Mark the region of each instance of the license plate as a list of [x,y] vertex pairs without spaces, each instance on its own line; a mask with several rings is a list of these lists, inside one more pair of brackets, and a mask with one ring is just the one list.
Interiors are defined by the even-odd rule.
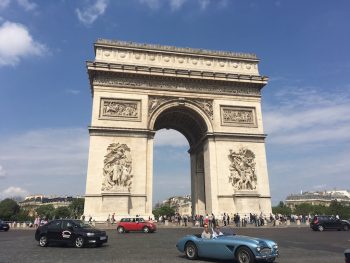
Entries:
[[99,240],[106,240],[106,237],[104,236],[99,238],[101,239]]

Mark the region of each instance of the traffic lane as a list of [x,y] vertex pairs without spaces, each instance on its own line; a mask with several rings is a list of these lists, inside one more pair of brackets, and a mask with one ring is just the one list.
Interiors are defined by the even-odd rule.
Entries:
[[[157,233],[151,234],[137,233],[117,234],[115,230],[107,230],[109,237],[108,243],[100,248],[88,248],[78,249],[70,247],[52,246],[42,249],[34,239],[34,231],[24,231],[16,230],[0,233],[0,263],[21,262],[134,262],[189,262],[175,247],[176,241],[186,234],[200,233],[202,229],[170,229],[160,228]],[[276,261],[280,263],[299,262],[344,262],[343,250],[350,247],[350,232],[327,231],[323,232],[314,232],[306,228],[285,228],[273,229],[253,228],[235,229],[237,234],[268,238],[274,240],[279,244],[281,256]],[[195,262],[217,262],[210,260],[201,260]]]

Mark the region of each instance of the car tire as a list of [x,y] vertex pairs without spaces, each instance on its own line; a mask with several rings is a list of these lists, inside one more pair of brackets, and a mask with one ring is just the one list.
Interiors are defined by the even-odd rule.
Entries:
[[5,232],[9,231],[9,227],[8,229],[5,229]]
[[197,259],[198,257],[198,251],[196,245],[192,242],[188,242],[187,244],[186,242],[185,249],[185,254],[188,259],[193,260]]
[[84,238],[80,236],[78,236],[75,240],[74,244],[76,248],[82,248],[84,245]]
[[320,224],[317,228],[319,232],[320,230],[320,232],[324,231],[324,227],[321,225]]
[[39,245],[42,247],[46,247],[48,243],[47,237],[44,235],[42,235],[39,240]]
[[343,228],[344,231],[349,231],[349,226],[348,225],[344,225]]
[[237,249],[236,256],[236,262],[241,263],[253,263],[255,262],[255,258],[253,254],[249,248],[245,247],[240,247]]
[[117,228],[118,233],[122,234],[122,233],[126,232],[125,231],[124,227],[121,227],[121,226]]
[[145,233],[149,233],[150,231],[150,230],[146,225],[143,229],[144,234]]

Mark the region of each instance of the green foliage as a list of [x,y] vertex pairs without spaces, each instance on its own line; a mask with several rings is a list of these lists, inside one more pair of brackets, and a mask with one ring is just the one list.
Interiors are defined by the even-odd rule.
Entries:
[[296,206],[293,212],[295,213],[293,214],[300,215],[304,215],[313,214],[314,206],[310,204],[306,203],[302,203],[302,204]]
[[20,209],[20,208],[16,201],[8,198],[0,202],[0,217],[1,219],[6,221],[9,220],[16,220],[16,215],[19,213]]
[[57,207],[59,208],[55,209],[54,214],[55,214],[55,218],[70,218],[71,214],[71,210],[67,207],[61,206],[63,207]]
[[69,208],[73,217],[78,218],[80,218],[84,211],[84,203],[85,199],[83,198],[75,198],[71,204],[70,203]]
[[28,211],[24,209],[21,208],[19,212],[16,216],[16,221],[33,221],[34,218],[30,216],[29,215]]
[[292,214],[292,210],[288,207],[281,201],[280,201],[278,206],[274,207],[272,207],[272,210],[273,214],[280,214],[285,215],[287,216]]
[[328,208],[328,214],[331,215],[339,215],[340,218],[349,219],[350,219],[350,207],[348,206],[346,206],[341,203],[336,201],[332,201],[329,207]]
[[168,218],[174,215],[175,215],[175,208],[173,208],[168,205],[164,205],[157,208],[152,211],[156,219],[157,219],[161,216],[166,216]]
[[41,218],[45,218],[52,219],[55,215],[55,209],[53,205],[51,204],[47,204],[49,205],[42,205],[37,208],[36,207],[36,211],[37,215],[41,217]]

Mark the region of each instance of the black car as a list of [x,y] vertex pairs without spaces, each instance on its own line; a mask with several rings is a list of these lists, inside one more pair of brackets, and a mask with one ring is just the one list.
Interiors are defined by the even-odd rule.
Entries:
[[0,220],[0,231],[3,230],[4,231],[8,231],[10,229],[9,224],[5,223],[4,221]]
[[336,217],[332,216],[315,216],[312,220],[310,224],[310,226],[313,230],[317,231],[322,231],[326,229],[341,230],[347,231],[350,229],[350,225],[348,221],[344,220],[337,219]]
[[97,229],[79,220],[73,220],[65,219],[63,220],[54,220],[42,226],[38,227],[35,234],[35,238],[39,243],[40,247],[44,247],[51,243],[60,243],[72,245],[78,248],[80,248],[86,245],[91,245],[100,246],[108,241],[108,237],[105,232]]

